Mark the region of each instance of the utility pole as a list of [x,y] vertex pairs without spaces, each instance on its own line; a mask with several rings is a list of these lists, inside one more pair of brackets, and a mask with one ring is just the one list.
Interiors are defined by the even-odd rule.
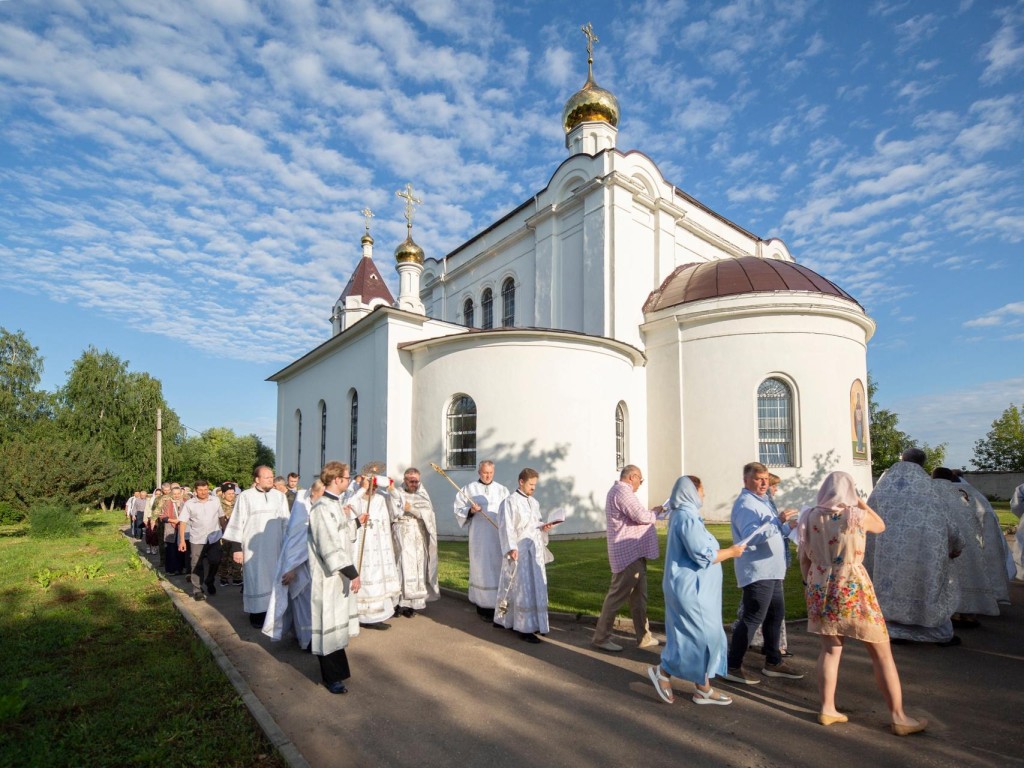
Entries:
[[158,407],[156,415],[156,482],[155,487],[160,488],[162,481],[162,409]]

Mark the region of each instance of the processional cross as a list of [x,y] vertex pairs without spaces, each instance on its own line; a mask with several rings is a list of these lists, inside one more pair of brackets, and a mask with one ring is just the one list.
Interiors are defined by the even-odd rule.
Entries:
[[407,230],[411,233],[414,210],[413,206],[422,204],[422,199],[416,198],[413,193],[413,187],[411,183],[407,183],[404,191],[396,191],[396,195],[406,201],[405,208],[405,216],[407,223]]

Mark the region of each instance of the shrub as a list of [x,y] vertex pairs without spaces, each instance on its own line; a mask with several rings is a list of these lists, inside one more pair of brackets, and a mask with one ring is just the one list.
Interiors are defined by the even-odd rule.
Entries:
[[7,525],[19,522],[25,518],[24,511],[18,508],[11,502],[0,502],[0,525]]
[[56,538],[70,538],[80,535],[81,527],[76,515],[68,506],[53,502],[43,502],[30,508],[28,513],[29,527],[29,535],[35,538],[51,539]]

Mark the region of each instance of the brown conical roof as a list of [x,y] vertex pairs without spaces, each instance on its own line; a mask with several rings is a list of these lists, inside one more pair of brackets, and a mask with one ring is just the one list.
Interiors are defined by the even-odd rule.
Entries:
[[381,299],[389,305],[394,305],[394,299],[371,257],[362,257],[340,296],[338,301],[342,303],[350,296],[359,296],[363,304],[368,304],[374,299]]

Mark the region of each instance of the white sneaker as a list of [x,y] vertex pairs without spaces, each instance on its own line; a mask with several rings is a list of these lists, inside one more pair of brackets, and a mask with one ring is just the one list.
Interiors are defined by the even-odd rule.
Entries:
[[656,647],[661,645],[660,641],[652,635],[648,633],[643,639],[638,642],[638,648]]
[[624,648],[610,640],[599,643],[595,642],[592,643],[593,647],[610,652],[621,652]]

